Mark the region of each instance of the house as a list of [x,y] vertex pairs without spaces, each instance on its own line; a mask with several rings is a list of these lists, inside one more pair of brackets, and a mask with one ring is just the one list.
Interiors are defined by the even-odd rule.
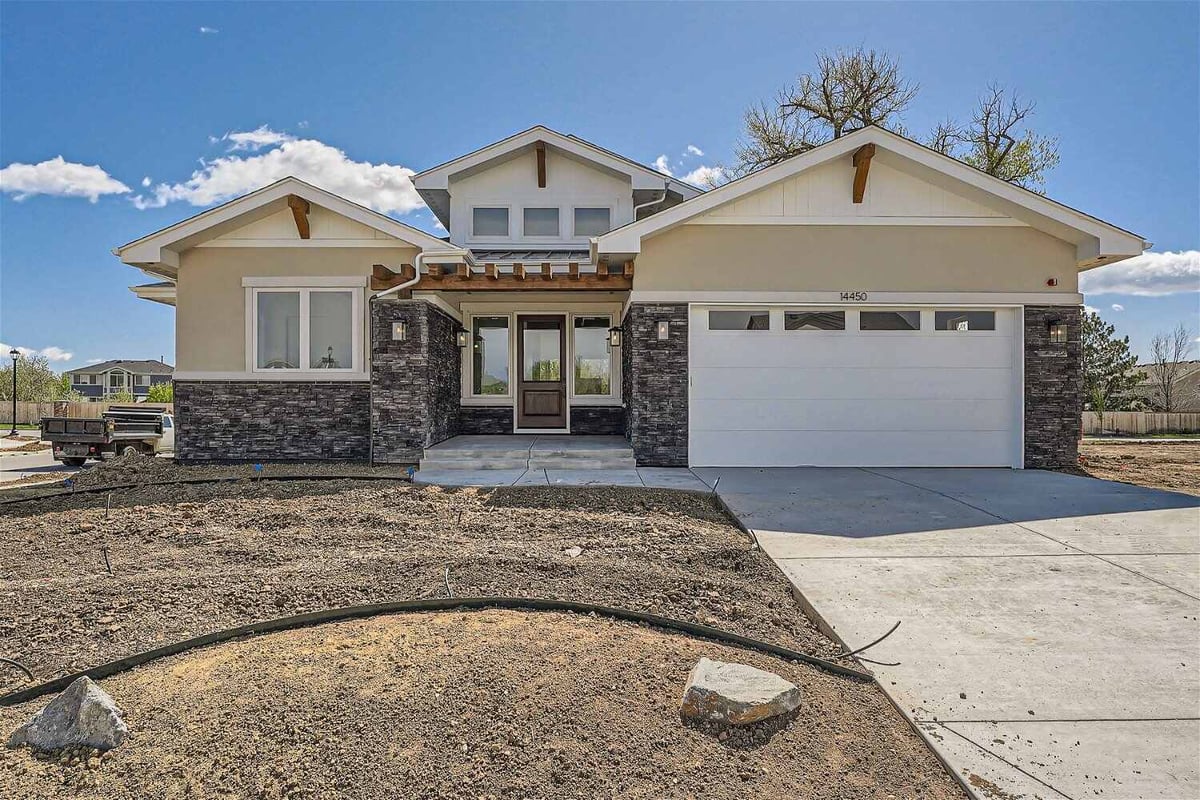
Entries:
[[413,176],[414,186],[450,235],[439,239],[291,177],[116,249],[118,257],[157,279],[133,292],[177,307],[177,452],[182,461],[313,457],[411,463],[436,442],[461,434],[563,433],[624,435],[641,465],[1040,466],[1074,464],[1081,420],[1079,272],[1141,254],[1143,238],[877,128],[865,128],[707,193],[581,139],[538,126]]
[[160,360],[128,360],[116,359],[93,364],[64,372],[70,376],[71,388],[89,401],[102,401],[116,393],[129,393],[137,401],[146,400],[151,386],[159,384],[169,384],[172,379],[173,367]]
[[[1179,363],[1174,374],[1174,379],[1171,383],[1171,404],[1173,412],[1182,413],[1193,413],[1200,412],[1200,361],[1190,360]],[[1134,398],[1134,408],[1142,407],[1148,410],[1154,410],[1163,408],[1163,393],[1160,381],[1165,380],[1158,373],[1153,362],[1136,365],[1135,370],[1145,376],[1145,381],[1132,391]],[[1171,362],[1164,362],[1169,366]]]

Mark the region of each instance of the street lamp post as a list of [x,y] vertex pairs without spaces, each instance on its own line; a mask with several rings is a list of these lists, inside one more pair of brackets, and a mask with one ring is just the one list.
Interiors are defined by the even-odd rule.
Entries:
[[9,353],[12,360],[12,427],[10,432],[10,436],[17,436],[17,363],[20,352],[14,347]]

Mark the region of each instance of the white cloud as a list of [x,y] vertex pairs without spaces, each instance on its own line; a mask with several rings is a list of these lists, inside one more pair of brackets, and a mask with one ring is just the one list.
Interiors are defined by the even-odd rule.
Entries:
[[151,178],[148,176],[144,176],[140,184],[144,187],[149,187],[151,184]]
[[228,155],[209,161],[202,161],[202,167],[183,182],[157,184],[150,193],[132,198],[138,209],[161,207],[171,202],[184,201],[195,206],[206,206],[225,201],[255,190],[288,176],[293,176],[351,200],[385,213],[405,214],[424,206],[410,179],[415,171],[403,166],[352,160],[341,150],[313,139],[298,139],[269,130],[265,126],[253,131],[227,134],[224,138],[234,143],[233,149],[270,148],[250,155]]
[[1178,252],[1150,252],[1113,264],[1084,272],[1080,277],[1080,290],[1086,294],[1116,294],[1156,296],[1200,291],[1200,250],[1190,250]]
[[[45,356],[50,362],[70,361],[73,357],[73,353],[64,350],[56,346],[51,346],[40,349],[31,348],[22,346],[15,346],[15,349],[23,356],[27,358],[37,355]],[[14,347],[0,342],[0,351],[6,359],[8,354]]]
[[98,358],[86,359],[86,364],[94,364],[103,362],[106,359]]
[[1125,310],[1124,305],[1120,304],[1112,304],[1111,309],[1116,312],[1121,312]]
[[219,29],[213,27],[205,26],[201,26],[198,31],[202,34],[215,34],[219,33]]
[[724,180],[725,172],[720,166],[700,166],[680,178],[686,182],[704,188],[708,188],[717,186]]
[[686,153],[695,156],[699,157],[704,155],[704,152],[698,147],[692,144],[688,144],[686,149]]
[[664,154],[658,156],[653,163],[654,168],[661,173],[670,176],[674,175],[670,169],[668,157]]
[[296,124],[301,129],[306,129],[310,126],[308,120],[302,120]]
[[288,134],[271,130],[265,124],[252,131],[226,133],[220,140],[231,142],[230,151],[248,150],[255,151],[271,146],[294,140],[295,137]]
[[1095,307],[1087,305],[1084,305],[1084,309],[1085,313],[1094,313],[1099,314],[1099,309]]
[[101,195],[126,193],[131,191],[129,187],[112,177],[98,165],[91,166],[67,161],[61,156],[35,164],[13,163],[0,170],[0,191],[14,194],[16,200],[20,201],[35,195],[43,195],[67,197],[85,197],[94,204]]

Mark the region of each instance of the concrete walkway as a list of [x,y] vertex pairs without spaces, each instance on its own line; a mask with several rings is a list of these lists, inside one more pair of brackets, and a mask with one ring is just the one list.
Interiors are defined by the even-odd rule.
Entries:
[[708,491],[710,487],[705,484],[688,468],[661,468],[639,467],[623,469],[421,469],[414,476],[413,483],[452,486],[493,487],[500,486],[547,485],[570,486],[624,486]]
[[869,652],[871,658],[899,666],[869,666],[898,707],[916,721],[935,751],[983,798],[1197,798],[1200,789],[1200,500],[1183,495],[1049,472],[1000,470],[798,469],[696,469],[709,485],[719,479],[718,491],[823,621],[849,647],[862,646],[902,620],[897,632]]

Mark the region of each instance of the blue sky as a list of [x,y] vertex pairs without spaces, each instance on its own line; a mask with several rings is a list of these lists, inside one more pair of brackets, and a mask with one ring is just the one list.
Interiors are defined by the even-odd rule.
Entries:
[[[921,92],[903,121],[918,138],[946,115],[966,117],[978,94],[993,80],[1037,102],[1035,129],[1058,137],[1063,160],[1046,181],[1047,195],[1144,235],[1158,252],[1200,250],[1200,47],[1200,5],[1194,3],[636,4],[58,4],[0,3],[0,242],[0,342],[54,353],[58,370],[105,358],[173,357],[173,309],[136,299],[125,287],[150,280],[112,257],[110,250],[301,165],[348,194],[373,179],[390,188],[375,205],[432,232],[432,216],[416,204],[404,176],[538,123],[581,136],[647,164],[663,156],[676,174],[731,161],[743,110],[812,66],[816,51],[861,44],[894,53]],[[1140,287],[1130,286],[1130,270],[1088,279],[1117,293],[1088,293],[1087,300],[1145,355],[1151,334],[1181,321],[1195,330],[1200,312],[1200,255],[1146,261]],[[228,136],[264,129],[259,137]]]

